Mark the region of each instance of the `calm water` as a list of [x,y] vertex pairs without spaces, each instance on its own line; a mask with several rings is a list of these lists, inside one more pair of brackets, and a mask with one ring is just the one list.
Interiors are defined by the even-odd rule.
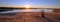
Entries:
[[49,9],[13,9],[15,10],[11,10],[0,12],[0,15],[11,15],[11,16],[15,15],[20,12],[42,12],[42,11],[50,13],[51,12],[53,12],[53,10]]
[[53,12],[53,10],[49,9],[13,9],[15,10],[8,11],[0,12],[1,13],[12,13],[23,12],[41,12],[43,10],[45,12]]

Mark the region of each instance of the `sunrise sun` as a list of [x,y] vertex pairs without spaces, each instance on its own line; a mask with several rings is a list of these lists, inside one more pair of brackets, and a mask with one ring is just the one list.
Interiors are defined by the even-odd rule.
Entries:
[[24,6],[27,8],[29,8],[29,5]]

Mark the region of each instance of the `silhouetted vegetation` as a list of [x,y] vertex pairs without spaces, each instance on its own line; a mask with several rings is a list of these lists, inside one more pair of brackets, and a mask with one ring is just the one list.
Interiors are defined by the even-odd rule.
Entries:
[[6,11],[10,11],[16,9],[25,9],[23,8],[19,8],[7,7],[0,7],[0,12]]

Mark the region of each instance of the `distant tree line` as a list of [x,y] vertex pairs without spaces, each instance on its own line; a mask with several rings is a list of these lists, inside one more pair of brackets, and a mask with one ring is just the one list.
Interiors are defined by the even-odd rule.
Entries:
[[0,7],[0,12],[6,11],[10,11],[16,9],[25,9],[23,8],[19,8],[7,7]]
[[2,8],[4,7],[0,8],[0,12],[7,11],[13,10],[15,9],[9,8]]

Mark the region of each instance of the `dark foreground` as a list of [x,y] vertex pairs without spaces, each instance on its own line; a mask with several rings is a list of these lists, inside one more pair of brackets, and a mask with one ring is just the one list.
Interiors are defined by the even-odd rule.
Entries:
[[46,13],[45,11],[44,16],[43,18],[41,12],[21,12],[13,16],[0,16],[0,22],[60,22],[60,13]]

